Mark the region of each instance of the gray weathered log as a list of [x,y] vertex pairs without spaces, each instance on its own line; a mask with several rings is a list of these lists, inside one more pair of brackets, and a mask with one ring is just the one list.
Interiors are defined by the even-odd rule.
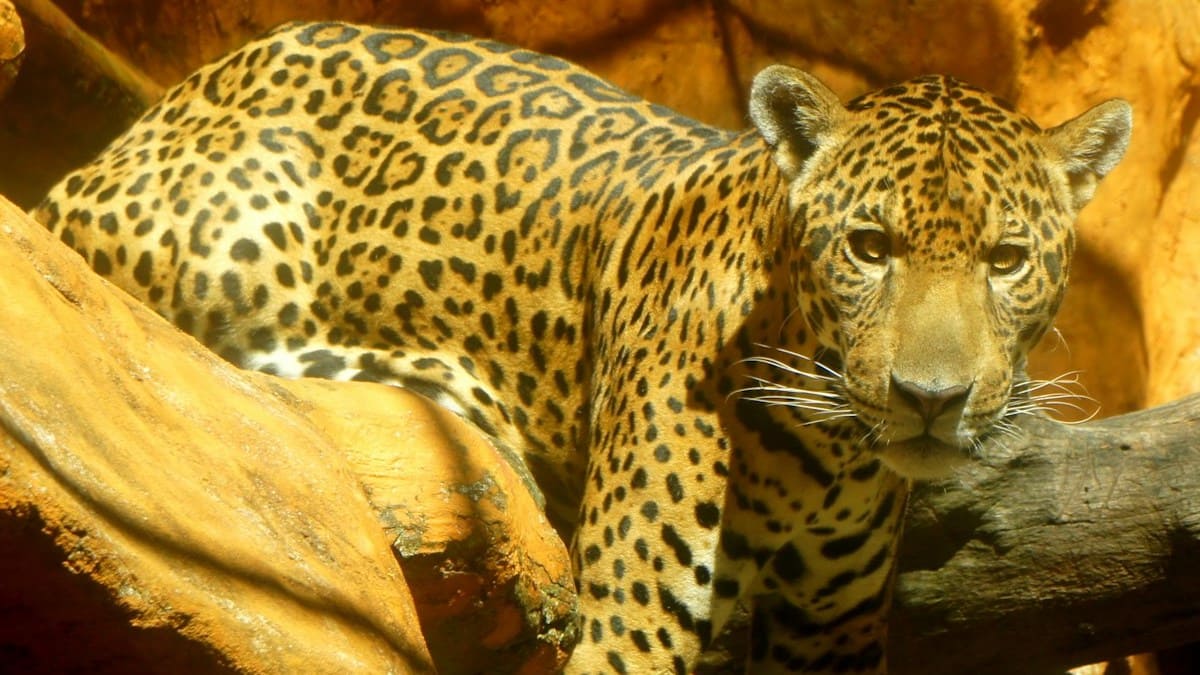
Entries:
[[1200,640],[1200,394],[1167,405],[1076,427],[1035,419],[1024,422],[1025,437],[988,446],[986,459],[947,481],[919,486],[910,503],[890,638],[891,672],[895,675],[1022,674],[1061,673],[1066,667]]

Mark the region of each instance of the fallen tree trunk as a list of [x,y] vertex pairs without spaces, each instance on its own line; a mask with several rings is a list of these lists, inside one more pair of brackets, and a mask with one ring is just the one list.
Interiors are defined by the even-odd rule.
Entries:
[[574,590],[567,553],[517,472],[465,422],[414,394],[381,384],[283,380],[236,369],[97,276],[39,225],[0,198],[0,494],[0,670],[18,672],[258,672],[541,673],[562,664],[573,641]]
[[[0,669],[28,672],[79,671],[205,672],[227,667],[250,672],[328,671],[435,672],[404,580],[357,479],[334,439],[306,419],[302,400],[274,386],[270,379],[234,370],[79,264],[78,258],[7,201],[0,201],[0,424],[0,542],[6,575],[0,576]],[[31,635],[30,617],[44,624]]]
[[964,471],[952,481],[919,486],[910,505],[890,641],[893,672],[930,675],[972,673],[1061,673],[1065,668],[1131,653],[1151,651],[1200,639],[1200,394],[1149,410],[1071,427],[1034,418],[1024,423],[1025,438],[989,447],[987,460]]
[[[918,484],[909,502],[889,637],[889,672],[894,675],[1061,675],[1069,668],[1200,641],[1200,394],[1167,405],[1087,424],[1065,425],[1038,418],[1021,419],[1022,438],[990,442],[983,450],[984,460],[962,470],[949,480]],[[747,634],[744,615],[734,620],[707,658],[700,675],[742,674]]]
[[[1200,394],[1167,405],[1086,424],[1066,425],[1032,417],[1021,420],[1022,438],[993,441],[983,449],[984,460],[962,470],[949,480],[917,484],[909,503],[889,638],[889,672],[894,675],[1061,675],[1069,668],[1200,641]],[[702,675],[740,674],[746,632],[735,625],[724,637]]]

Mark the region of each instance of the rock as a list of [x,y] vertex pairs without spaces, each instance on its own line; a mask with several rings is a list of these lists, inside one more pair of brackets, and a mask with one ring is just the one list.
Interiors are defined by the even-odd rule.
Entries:
[[[421,628],[438,633],[433,643],[447,662],[440,672],[537,672],[561,664],[574,635],[567,629],[574,599],[566,553],[516,474],[464,423],[405,392],[366,383],[289,382],[236,370],[98,277],[7,201],[0,201],[0,327],[0,521],[4,558],[0,601],[0,650],[7,666],[119,671],[205,672],[228,667],[247,672],[434,672]],[[380,518],[400,541],[406,568],[402,574]],[[419,580],[420,611],[414,606],[405,574]],[[67,637],[76,648],[60,648]]]
[[1200,310],[1195,300],[1195,253],[1200,250],[1200,227],[1182,202],[1190,201],[1200,177],[1200,155],[1192,134],[1200,108],[1200,11],[1193,3],[1079,0],[1072,2],[1010,2],[1009,17],[1021,21],[1026,50],[1018,72],[1018,104],[1046,124],[1061,121],[1085,105],[1116,95],[1128,99],[1134,107],[1134,136],[1125,157],[1079,220],[1079,264],[1072,272],[1072,284],[1058,324],[1067,340],[1055,355],[1042,351],[1044,372],[1072,367],[1084,370],[1083,379],[1106,415],[1160,403],[1200,389]]
[[15,80],[24,56],[25,46],[24,30],[20,18],[12,4],[6,0],[0,0],[0,99],[5,96]]

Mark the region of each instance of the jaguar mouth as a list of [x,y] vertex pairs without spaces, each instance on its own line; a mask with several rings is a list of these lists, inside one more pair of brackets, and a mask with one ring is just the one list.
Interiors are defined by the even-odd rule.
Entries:
[[875,447],[876,452],[885,464],[894,471],[905,477],[918,480],[944,477],[973,459],[972,444],[960,445],[947,443],[927,433],[907,439],[894,441]]

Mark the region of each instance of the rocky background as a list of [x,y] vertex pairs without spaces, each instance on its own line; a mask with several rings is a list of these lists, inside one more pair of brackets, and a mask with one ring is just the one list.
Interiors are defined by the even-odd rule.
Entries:
[[[541,0],[448,0],[440,2],[349,0],[182,0],[174,3],[143,0],[17,0],[26,46],[20,60],[4,49],[18,38],[0,38],[0,76],[17,73],[0,105],[0,193],[26,209],[63,173],[88,159],[126,126],[158,92],[205,62],[284,20],[327,18],[449,29],[490,37],[565,56],[640,95],[704,121],[726,127],[746,127],[745,96],[753,73],[770,62],[786,62],[812,71],[844,97],[928,71],[953,74],[1005,96],[1044,127],[1056,124],[1109,97],[1123,97],[1135,106],[1135,130],[1129,152],[1082,215],[1073,284],[1056,327],[1035,356],[1032,370],[1043,378],[1074,369],[1104,416],[1161,403],[1200,389],[1200,210],[1189,208],[1200,191],[1200,138],[1193,132],[1200,115],[1200,4],[1170,0],[711,0],[596,0],[552,3]],[[83,37],[64,29],[71,21],[117,58],[106,64]]]

